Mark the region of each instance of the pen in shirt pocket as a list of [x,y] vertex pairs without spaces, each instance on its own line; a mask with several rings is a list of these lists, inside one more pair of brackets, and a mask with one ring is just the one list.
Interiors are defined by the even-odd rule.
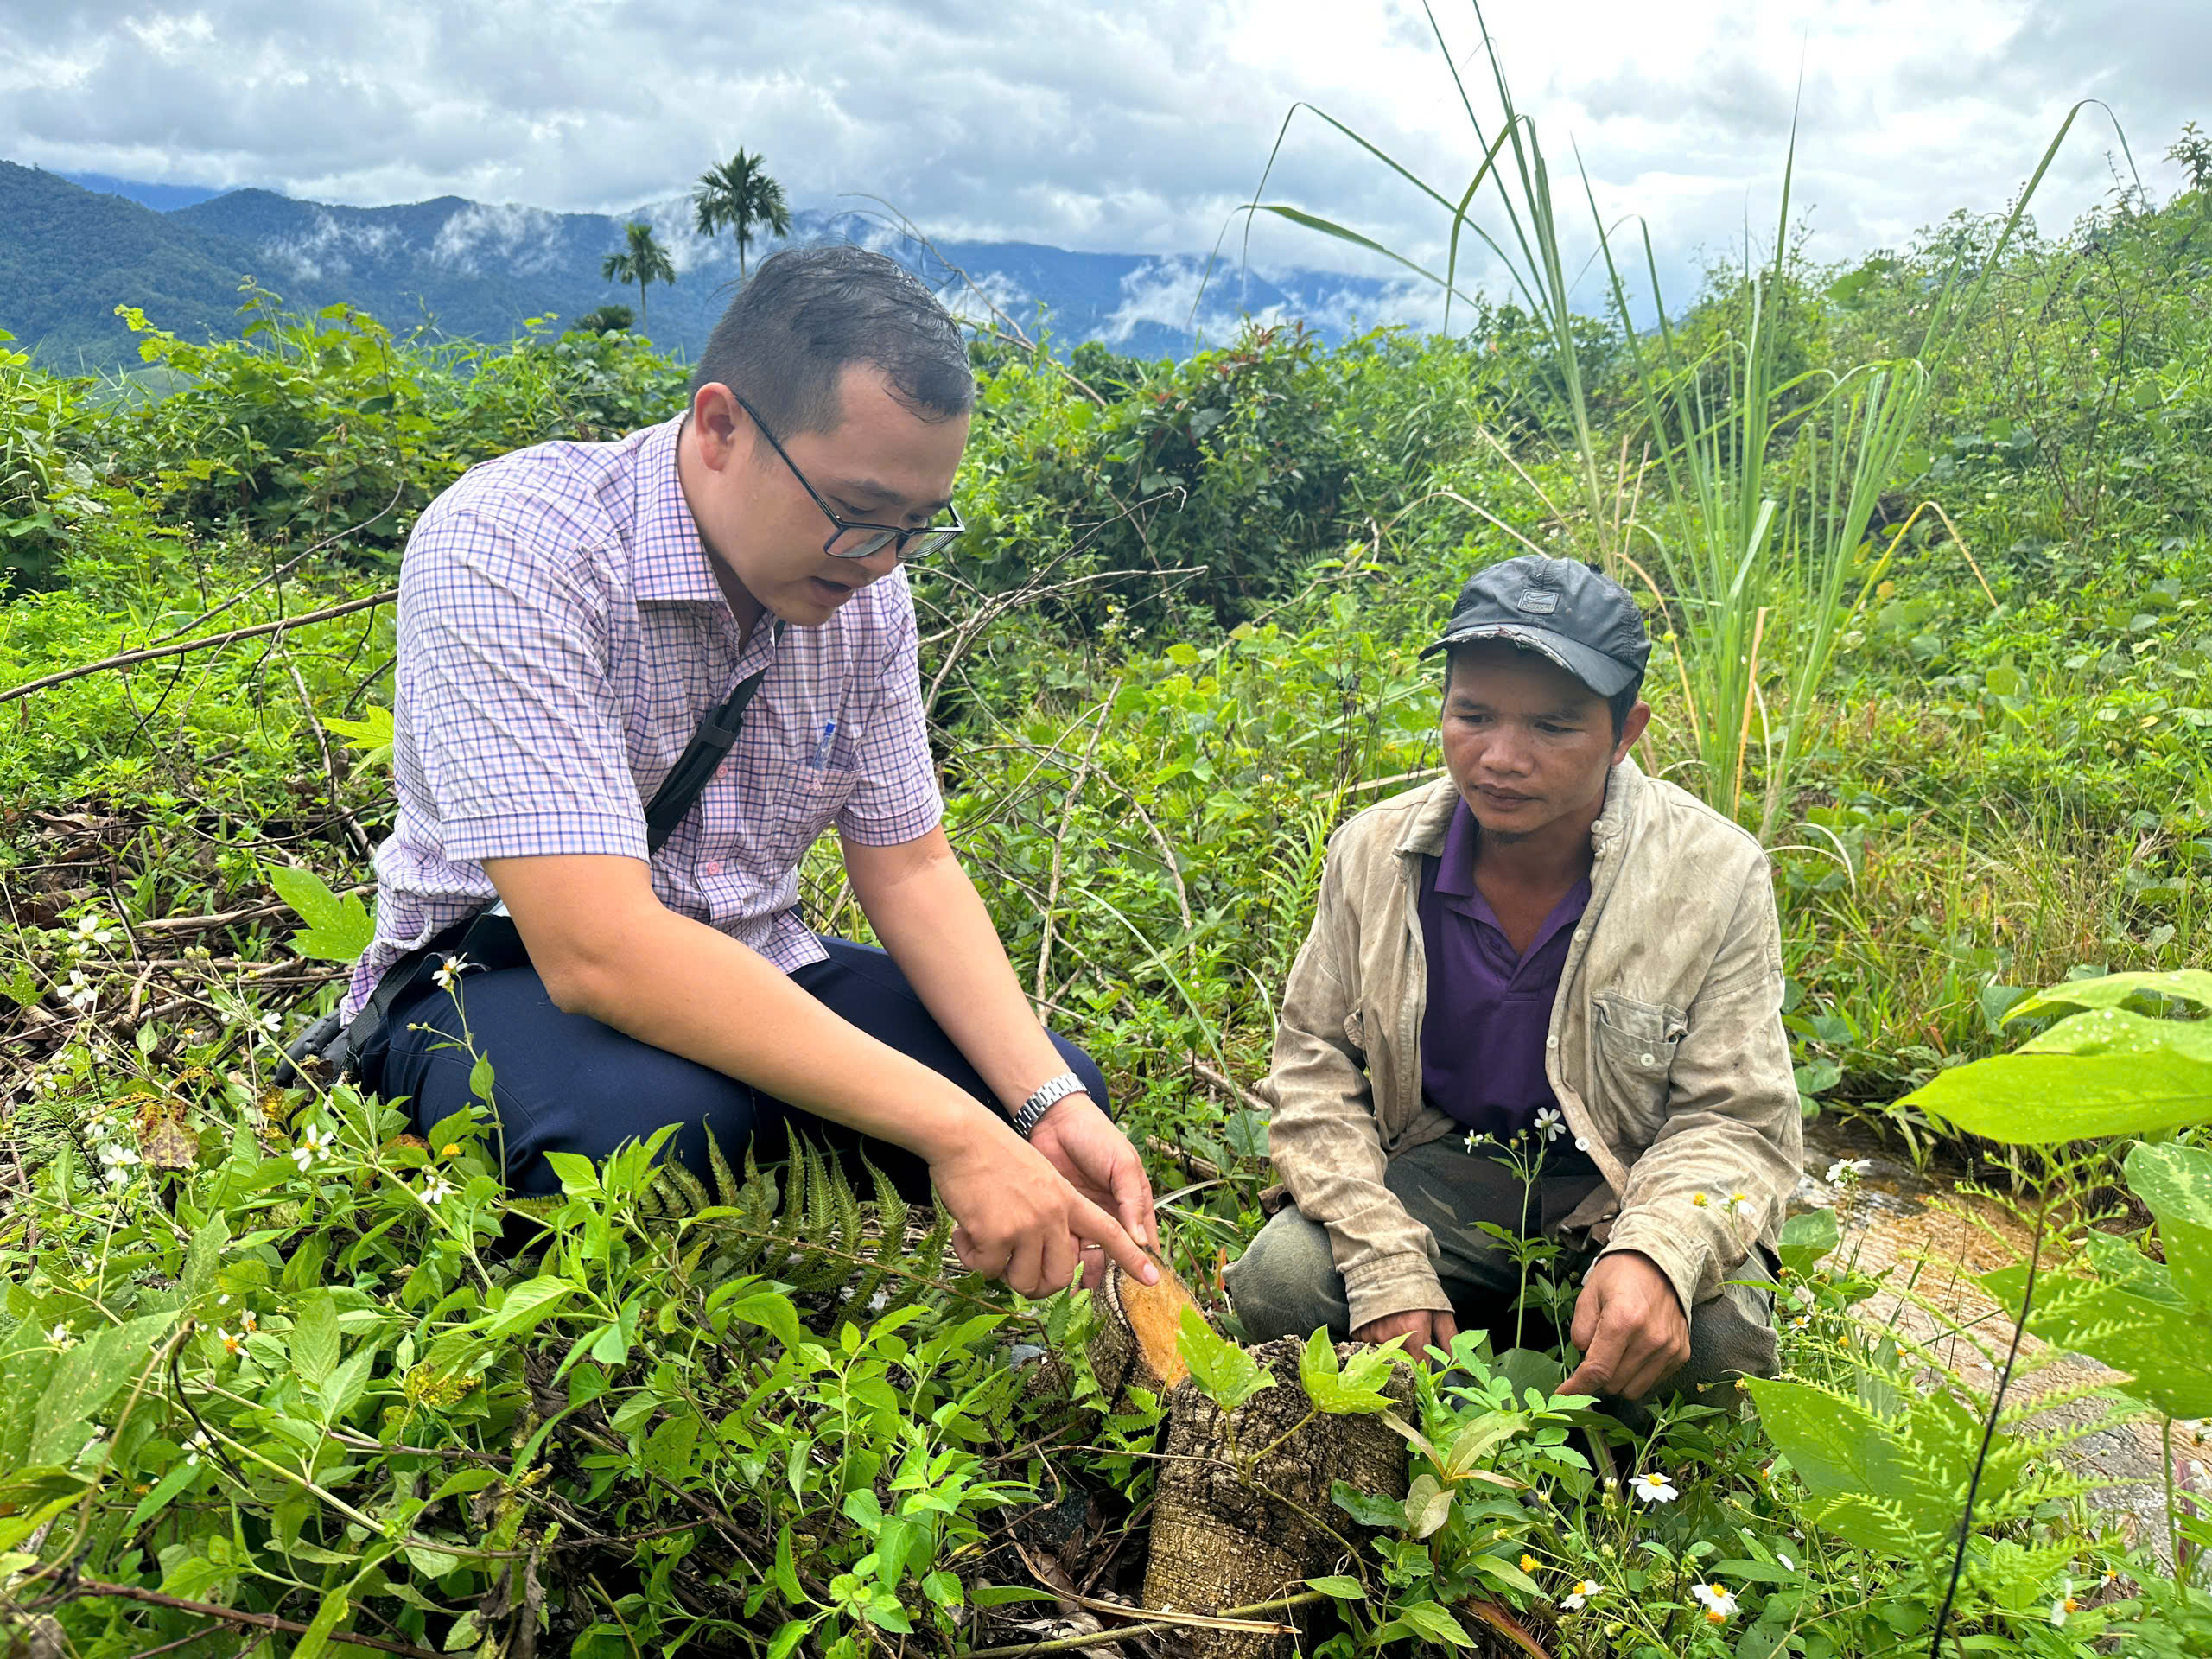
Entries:
[[822,726],[810,763],[812,769],[819,771],[827,768],[839,722],[832,719]]

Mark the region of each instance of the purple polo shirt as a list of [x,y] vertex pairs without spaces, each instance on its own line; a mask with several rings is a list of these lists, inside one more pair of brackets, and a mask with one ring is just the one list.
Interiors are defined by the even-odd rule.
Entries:
[[1424,1101],[1471,1129],[1503,1139],[1533,1125],[1539,1111],[1558,1106],[1545,1071],[1546,1039],[1575,924],[1586,911],[1592,892],[1588,878],[1580,880],[1544,919],[1527,953],[1517,957],[1473,876],[1479,829],[1464,800],[1457,804],[1439,856],[1425,859],[1419,910],[1427,960],[1426,1008],[1421,1038]]

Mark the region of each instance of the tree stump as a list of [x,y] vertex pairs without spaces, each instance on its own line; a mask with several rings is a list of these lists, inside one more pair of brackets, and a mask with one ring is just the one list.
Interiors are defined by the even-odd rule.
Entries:
[[[1191,1381],[1176,1344],[1182,1306],[1193,1306],[1179,1285],[1116,1285],[1116,1272],[1096,1291],[1100,1331],[1093,1344],[1094,1368],[1110,1394],[1134,1381],[1165,1392],[1170,1416],[1156,1491],[1144,1599],[1147,1608],[1207,1614],[1300,1592],[1306,1578],[1332,1572],[1368,1535],[1331,1498],[1332,1483],[1341,1480],[1368,1494],[1402,1499],[1408,1489],[1407,1442],[1378,1415],[1316,1415],[1299,1374],[1303,1342],[1287,1337],[1248,1351],[1275,1381],[1226,1415]],[[1183,1648],[1203,1659],[1264,1659],[1289,1651],[1287,1637],[1193,1629],[1184,1633]],[[1393,1366],[1386,1391],[1402,1405],[1411,1404],[1414,1386],[1408,1370]]]

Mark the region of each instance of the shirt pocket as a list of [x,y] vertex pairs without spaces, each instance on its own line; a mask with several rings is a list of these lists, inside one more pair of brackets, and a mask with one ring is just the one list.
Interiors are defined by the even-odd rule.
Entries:
[[1672,1063],[1676,1048],[1687,1032],[1686,1018],[1681,1010],[1635,999],[1610,990],[1592,997],[1593,1057],[1605,1099],[1618,1103],[1639,1138],[1649,1143],[1665,1114]]

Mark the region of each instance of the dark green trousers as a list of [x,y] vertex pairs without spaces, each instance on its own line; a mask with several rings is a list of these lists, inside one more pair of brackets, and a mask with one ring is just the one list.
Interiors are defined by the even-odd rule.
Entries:
[[[1489,1330],[1498,1351],[1516,1344],[1542,1347],[1556,1338],[1540,1310],[1518,1310],[1520,1268],[1497,1240],[1476,1230],[1485,1221],[1526,1236],[1555,1236],[1562,1221],[1604,1182],[1585,1157],[1524,1185],[1517,1171],[1451,1138],[1425,1144],[1389,1160],[1385,1182],[1414,1219],[1427,1226],[1439,1245],[1438,1274],[1462,1330]],[[1350,1338],[1350,1308],[1325,1230],[1286,1204],[1225,1273],[1225,1283],[1248,1339],[1259,1341],[1325,1328],[1339,1341]],[[1690,1356],[1685,1365],[1662,1385],[1662,1392],[1688,1395],[1742,1376],[1772,1376],[1777,1368],[1771,1265],[1756,1247],[1717,1296],[1690,1309]],[[1585,1273],[1599,1252],[1586,1243],[1555,1257],[1549,1270],[1555,1279]]]

